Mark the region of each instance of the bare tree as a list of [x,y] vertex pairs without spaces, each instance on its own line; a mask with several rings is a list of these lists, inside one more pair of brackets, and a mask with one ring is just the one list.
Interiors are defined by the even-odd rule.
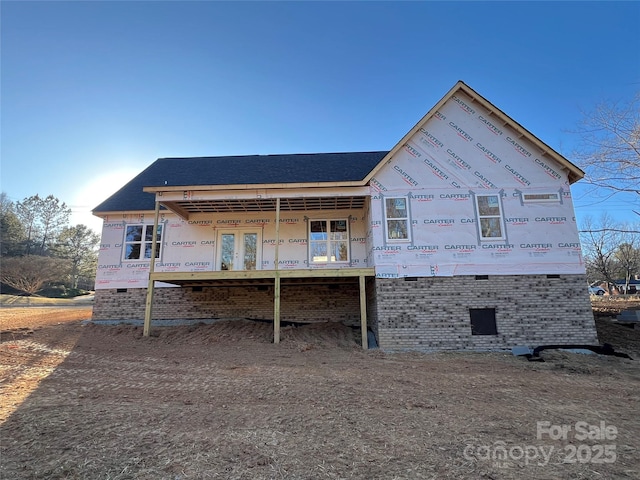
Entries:
[[610,196],[624,192],[632,195],[630,209],[640,216],[640,91],[630,101],[617,103],[605,102],[597,105],[593,111],[586,114],[576,132],[580,137],[579,147],[573,154],[576,163],[585,170],[585,181],[590,184],[597,190],[604,190]]
[[623,293],[629,293],[629,286],[632,276],[640,272],[640,245],[637,244],[637,236],[627,234],[626,236],[628,241],[620,245],[614,255],[616,264],[616,272],[623,278],[625,283],[623,289]]
[[57,280],[68,275],[69,265],[68,261],[54,258],[29,255],[31,256],[3,258],[2,263],[2,268],[0,272],[0,281],[5,284],[31,295],[36,293],[41,290],[46,283]]
[[609,292],[615,283],[615,254],[621,243],[622,233],[620,228],[607,213],[604,213],[596,223],[591,217],[587,217],[584,221],[583,227],[580,234],[582,247],[585,258],[587,274],[590,283],[599,282],[606,282]]

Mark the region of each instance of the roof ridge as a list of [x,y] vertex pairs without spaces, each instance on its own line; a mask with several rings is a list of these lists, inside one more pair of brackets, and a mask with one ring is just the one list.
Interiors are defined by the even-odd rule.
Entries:
[[219,158],[237,158],[260,157],[281,157],[304,156],[336,155],[372,154],[388,153],[390,150],[369,150],[367,151],[353,151],[331,152],[319,152],[297,153],[262,154],[229,155],[216,155],[194,156],[160,157],[156,160],[196,159]]

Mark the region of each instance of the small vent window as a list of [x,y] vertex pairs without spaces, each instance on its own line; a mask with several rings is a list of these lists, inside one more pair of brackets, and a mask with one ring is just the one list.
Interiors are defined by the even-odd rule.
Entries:
[[559,193],[542,193],[532,194],[523,194],[522,198],[524,203],[550,203],[548,202],[556,203],[560,202],[560,197]]

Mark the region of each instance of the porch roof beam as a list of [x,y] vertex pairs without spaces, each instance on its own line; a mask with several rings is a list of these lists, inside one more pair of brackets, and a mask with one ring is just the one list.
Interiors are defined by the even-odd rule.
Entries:
[[273,270],[231,271],[176,272],[153,272],[150,276],[150,280],[168,283],[175,281],[197,281],[220,280],[267,279],[274,279],[276,275],[282,278],[314,278],[374,276],[375,272],[375,268],[344,268],[340,269],[309,269]]
[[186,220],[189,220],[190,214],[189,210],[182,207],[174,202],[157,202],[166,208]]

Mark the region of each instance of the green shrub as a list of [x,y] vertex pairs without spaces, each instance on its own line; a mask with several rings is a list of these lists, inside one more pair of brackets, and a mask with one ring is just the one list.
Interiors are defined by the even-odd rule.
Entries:
[[76,288],[67,288],[66,291],[65,298],[71,298],[79,296],[89,295],[91,292],[82,289]]
[[39,296],[51,298],[67,298],[67,288],[63,285],[50,285],[37,292]]

